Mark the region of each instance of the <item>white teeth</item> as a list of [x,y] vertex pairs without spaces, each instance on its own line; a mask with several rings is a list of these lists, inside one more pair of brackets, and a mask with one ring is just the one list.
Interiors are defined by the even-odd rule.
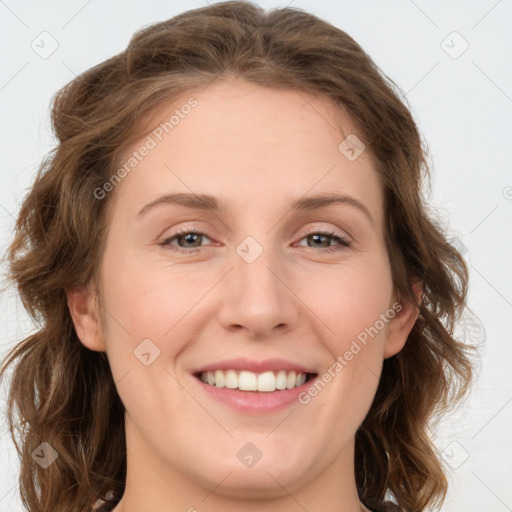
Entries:
[[241,371],[238,377],[238,387],[240,390],[251,391],[257,391],[257,377],[255,373],[246,371]]
[[233,389],[238,388],[238,378],[237,373],[233,370],[228,370],[225,374],[225,387]]
[[218,387],[224,387],[225,385],[225,380],[224,373],[218,370],[215,373],[214,378],[215,376],[215,380],[214,384]]
[[272,371],[268,371],[258,375],[257,380],[257,390],[261,392],[272,392],[276,390],[276,377]]
[[292,389],[295,387],[296,383],[296,372],[294,371],[292,371],[288,374],[287,379],[287,387],[288,389]]
[[279,390],[292,389],[305,383],[307,376],[305,373],[297,373],[294,371],[287,372],[283,370],[276,372],[269,371],[259,374],[247,371],[241,371],[238,373],[234,370],[221,371],[220,369],[215,371],[202,372],[200,376],[201,381],[210,385],[218,387],[223,387],[245,391],[272,392]]
[[286,389],[287,385],[287,379],[286,372],[282,370],[277,373],[276,380],[276,388],[281,390]]

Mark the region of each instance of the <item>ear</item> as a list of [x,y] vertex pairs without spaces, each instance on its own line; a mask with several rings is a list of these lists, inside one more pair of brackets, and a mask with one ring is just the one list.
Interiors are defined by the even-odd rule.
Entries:
[[[384,358],[388,358],[394,356],[403,348],[412,329],[419,315],[419,308],[409,300],[403,300],[394,304],[393,309],[396,313],[394,317],[390,320],[384,350]],[[412,285],[419,303],[421,299],[422,293],[421,283],[416,282]]]
[[101,320],[96,304],[96,300],[92,294],[84,288],[80,287],[66,289],[68,307],[72,318],[77,335],[83,345],[91,350],[98,351],[106,351],[106,345],[102,331]]

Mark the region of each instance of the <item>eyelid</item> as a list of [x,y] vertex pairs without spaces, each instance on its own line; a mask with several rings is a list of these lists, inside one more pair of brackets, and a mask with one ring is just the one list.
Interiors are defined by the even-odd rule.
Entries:
[[[324,231],[345,239],[348,241],[353,241],[352,236],[348,232],[337,227],[330,227],[318,226],[321,222],[317,221],[314,225],[307,228],[305,232],[302,233],[301,238],[302,238],[310,234],[316,233]],[[159,237],[163,240],[176,237],[176,236],[190,232],[201,234],[211,239],[213,238],[203,229],[191,224],[185,224],[184,226],[177,228],[168,235]]]
[[302,235],[302,237],[306,236],[312,233],[323,232],[321,231],[333,233],[332,234],[345,239],[348,241],[352,241],[352,237],[346,231],[341,229],[337,227],[320,227],[315,225],[306,230]]
[[[166,236],[157,244],[166,249],[179,254],[195,254],[209,248],[213,245],[217,245],[212,237],[208,235],[207,230],[203,230],[190,224],[185,225],[176,229]],[[346,235],[337,228],[330,228],[320,227],[312,225],[298,237],[298,242],[300,242],[310,235],[317,234],[329,237],[333,240],[338,241],[337,245],[321,248],[317,251],[314,247],[308,247],[314,251],[322,254],[329,254],[341,252],[350,248],[352,244],[352,237]],[[182,235],[185,235],[190,233],[198,234],[205,237],[215,242],[209,245],[190,248],[182,248],[170,242]]]

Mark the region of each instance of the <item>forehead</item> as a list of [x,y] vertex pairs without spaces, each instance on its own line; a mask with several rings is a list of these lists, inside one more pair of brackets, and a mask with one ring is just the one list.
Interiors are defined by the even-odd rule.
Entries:
[[340,147],[347,135],[351,137],[357,133],[349,117],[326,96],[288,89],[273,89],[250,83],[240,78],[211,83],[207,88],[190,90],[162,106],[147,118],[145,125],[152,127],[122,153],[119,164],[125,163],[145,145],[151,148],[135,164],[121,184],[120,201],[141,203],[151,200],[156,193],[182,191],[214,195],[224,202],[245,205],[264,196],[295,198],[311,193],[330,192],[348,193],[367,199],[368,207],[373,208],[378,219],[382,201],[378,178],[370,151],[366,150],[355,160],[349,159]]

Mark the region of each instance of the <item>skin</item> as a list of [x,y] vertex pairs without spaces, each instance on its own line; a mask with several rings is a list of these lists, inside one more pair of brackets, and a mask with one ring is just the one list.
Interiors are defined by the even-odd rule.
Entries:
[[[208,363],[240,356],[258,360],[279,357],[325,372],[366,327],[372,326],[397,300],[392,283],[390,265],[384,242],[383,195],[369,148],[352,162],[337,148],[344,137],[335,124],[331,100],[289,90],[272,90],[233,77],[193,93],[199,104],[125,177],[115,191],[113,217],[109,226],[102,266],[105,325],[88,290],[68,290],[68,304],[80,340],[89,350],[106,351],[119,394],[125,406],[128,468],[125,495],[114,511],[133,512],[143,510],[220,512],[249,511],[332,511],[357,512],[361,510],[354,478],[354,434],[371,407],[384,359],[401,351],[419,313],[413,305],[402,301],[402,310],[306,405],[296,403],[281,412],[245,415],[208,397],[189,372]],[[213,195],[226,203],[226,209],[216,213],[169,204],[157,206],[138,219],[138,210],[165,192],[190,192]],[[334,204],[312,211],[291,211],[293,199],[324,193],[347,194],[365,204],[373,220],[349,204]],[[158,244],[185,225],[207,233],[197,241],[174,238],[172,245],[185,251],[180,254]],[[235,249],[249,235],[264,249],[254,262],[248,264]],[[133,352],[148,337],[161,352],[149,366],[143,365]],[[247,442],[253,443],[264,456],[251,468],[243,466],[236,454]],[[328,230],[351,241],[350,247],[342,247],[334,238],[312,240],[311,233]],[[155,126],[186,101],[192,92],[159,112]],[[345,117],[344,133],[355,133]],[[142,140],[126,150],[126,156],[139,147]],[[326,248],[338,246],[342,251],[326,253]]]

